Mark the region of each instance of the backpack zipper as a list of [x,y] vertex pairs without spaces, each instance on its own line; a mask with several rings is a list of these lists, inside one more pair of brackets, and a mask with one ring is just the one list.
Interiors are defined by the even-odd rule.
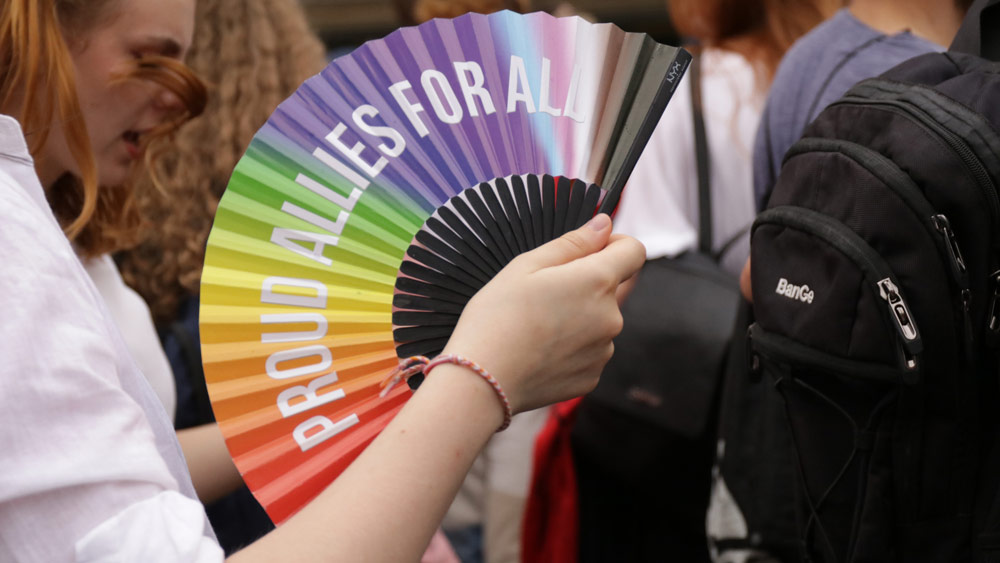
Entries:
[[[889,277],[877,282],[880,297],[888,304],[891,317],[893,318],[898,331],[905,341],[913,341],[919,337],[909,309],[898,288]],[[904,357],[903,360],[908,370],[916,370],[916,357]]]
[[956,238],[946,216],[937,212],[914,181],[892,161],[880,153],[862,145],[848,141],[807,137],[794,144],[785,156],[785,162],[798,154],[821,152],[834,152],[842,154],[859,164],[896,193],[924,225],[929,235],[939,248],[939,252],[946,256],[949,272],[960,293],[969,287],[966,265]]
[[[945,248],[948,255],[953,275],[960,284],[961,289],[967,289],[968,285],[967,276],[967,268],[955,235],[946,216],[942,214],[936,214],[931,217],[934,226],[944,239],[945,243]],[[964,284],[960,282],[964,279]]]
[[[991,178],[1000,177],[1000,136],[986,117],[965,105],[951,98],[929,85],[923,84],[902,83],[895,81],[875,78],[866,80],[851,89],[846,96],[876,99],[894,99],[910,105],[920,111],[933,124],[939,125],[953,135],[969,151],[985,171],[986,185],[992,187],[993,198],[1000,208],[1000,194]],[[978,137],[979,142],[974,143],[969,141],[973,136],[964,137],[956,132],[955,128],[946,125],[946,120],[954,120],[970,129],[970,133]],[[945,120],[935,116],[938,112],[943,113]]]
[[884,260],[858,235],[838,221],[810,209],[791,206],[780,206],[763,211],[754,224],[754,231],[762,223],[771,223],[796,229],[820,237],[859,266],[875,292],[885,303],[890,323],[898,336],[896,340],[904,382],[915,383],[919,380],[919,355],[922,351],[922,343],[918,329],[891,270]]
[[987,339],[990,344],[995,347],[1000,343],[1000,270],[992,273],[990,277],[990,284],[992,288],[992,294],[988,306]]
[[[992,156],[991,164],[994,171],[1000,170],[1000,139],[991,126],[975,127],[985,120],[983,116],[926,85],[898,83],[881,79],[869,79],[852,88],[846,97],[851,99],[851,103],[859,104],[869,100],[876,103],[886,100],[880,96],[896,96],[908,106],[915,107],[924,117],[906,109],[901,102],[889,104],[901,109],[917,123],[925,123],[947,131],[942,136],[960,156],[976,177],[977,182],[984,191],[990,206],[992,223],[994,227],[993,244],[998,245],[997,220],[1000,215],[1000,196],[983,160]],[[963,122],[975,131],[983,141],[983,158],[978,157],[969,144],[938,122],[922,104],[928,104]],[[1000,344],[1000,270],[990,276],[989,285],[992,291],[987,310],[988,318],[986,341],[995,347]]]
[[[962,315],[962,323],[964,351],[966,361],[972,361],[974,352],[974,341],[971,316],[971,293],[968,280],[967,267],[961,253],[959,245],[946,216],[939,214],[932,218],[936,228],[946,240],[946,247],[953,270],[953,274],[959,276],[964,283],[960,283],[960,300]],[[994,306],[991,298],[990,309]]]
[[763,375],[759,355],[781,362],[802,366],[816,371],[835,375],[850,374],[856,377],[891,383],[900,383],[900,369],[880,364],[842,358],[829,353],[817,350],[780,334],[770,332],[754,322],[748,329],[747,338],[753,343],[747,347],[747,365],[753,377],[759,378]]
[[932,133],[945,141],[956,155],[957,154],[973,177],[986,199],[990,210],[992,224],[996,225],[1000,220],[1000,197],[994,184],[985,166],[964,140],[927,114],[924,110],[904,101],[868,98],[853,96],[846,96],[830,106],[849,105],[864,105],[887,106],[893,108],[919,126]]
[[[966,264],[956,237],[946,216],[937,212],[911,177],[901,170],[897,164],[880,153],[857,143],[837,139],[805,138],[793,145],[786,155],[785,161],[801,153],[836,152],[854,161],[891,189],[913,212],[937,247],[939,255],[946,266],[957,289],[957,301],[962,317],[960,328],[964,337],[964,349],[967,358],[972,358],[973,338],[971,316],[971,295]],[[998,319],[998,339],[1000,343],[1000,319]],[[998,315],[1000,315],[1000,303],[998,303]]]

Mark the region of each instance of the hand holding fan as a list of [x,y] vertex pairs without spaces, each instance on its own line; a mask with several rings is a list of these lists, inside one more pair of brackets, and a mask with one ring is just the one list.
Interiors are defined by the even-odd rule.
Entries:
[[685,52],[605,24],[591,24],[581,19],[501,12],[487,16],[474,14],[402,29],[336,60],[282,104],[256,136],[235,170],[210,235],[201,292],[201,334],[206,376],[216,416],[242,476],[275,522],[286,519],[336,477],[383,428],[411,393],[403,385],[380,397],[381,384],[404,356],[436,354],[444,346],[466,302],[516,255],[536,247],[586,222],[597,211],[612,213],[625,182],[691,58]]

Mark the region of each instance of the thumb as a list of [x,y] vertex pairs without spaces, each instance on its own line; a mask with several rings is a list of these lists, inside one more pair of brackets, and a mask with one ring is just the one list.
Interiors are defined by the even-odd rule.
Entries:
[[532,269],[538,269],[565,264],[603,249],[608,243],[611,233],[612,221],[606,213],[598,213],[591,220],[581,227],[547,243],[524,256]]

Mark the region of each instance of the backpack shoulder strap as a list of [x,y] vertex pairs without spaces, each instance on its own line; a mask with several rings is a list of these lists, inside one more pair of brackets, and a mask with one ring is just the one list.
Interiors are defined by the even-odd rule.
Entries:
[[976,0],[970,8],[950,48],[951,51],[967,53],[983,57],[992,61],[1000,61],[1000,0]]
[[689,69],[689,78],[691,90],[692,108],[694,131],[694,142],[698,180],[699,201],[699,251],[708,256],[712,256],[712,211],[710,185],[710,157],[707,144],[707,136],[704,121],[702,107],[701,76],[701,53],[694,57]]

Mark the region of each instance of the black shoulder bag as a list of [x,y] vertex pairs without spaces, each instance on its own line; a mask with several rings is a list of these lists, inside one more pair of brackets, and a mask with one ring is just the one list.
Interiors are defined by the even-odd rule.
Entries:
[[712,254],[712,213],[707,142],[701,107],[699,62],[697,58],[690,68],[699,192],[699,248],[674,258],[661,258],[647,261],[640,273],[634,288],[622,307],[625,328],[615,341],[615,354],[606,367],[598,387],[582,401],[573,443],[608,461],[628,480],[657,469],[649,466],[650,457],[671,443],[667,436],[694,440],[710,434],[708,420],[714,420],[716,392],[730,341],[740,298],[736,279],[718,266],[718,256]]

